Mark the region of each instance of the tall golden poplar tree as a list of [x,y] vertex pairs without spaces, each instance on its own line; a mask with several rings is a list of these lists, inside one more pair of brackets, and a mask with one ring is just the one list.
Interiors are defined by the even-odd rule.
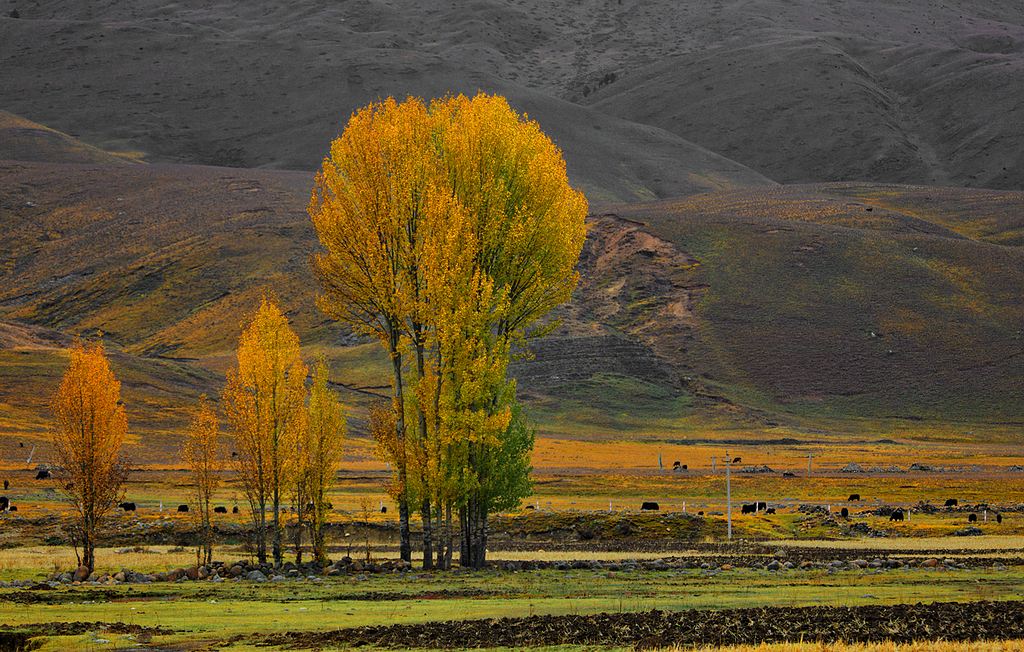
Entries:
[[515,112],[503,97],[481,94],[471,98],[461,96],[434,101],[430,110],[446,126],[439,133],[439,149],[453,196],[472,225],[476,248],[473,272],[481,278],[460,303],[466,317],[450,336],[461,360],[448,366],[448,383],[453,402],[449,410],[456,430],[462,429],[460,453],[465,455],[461,483],[465,489],[460,506],[463,565],[482,567],[485,559],[488,514],[512,506],[529,493],[529,456],[534,439],[515,403],[515,384],[508,377],[508,362],[513,352],[531,338],[545,334],[554,323],[541,321],[554,307],[568,300],[579,279],[575,268],[586,237],[587,199],[569,185],[564,158],[537,123]]
[[409,522],[410,501],[406,490],[405,421],[406,382],[402,340],[406,324],[415,305],[407,270],[416,253],[418,224],[429,198],[425,188],[437,183],[436,160],[431,155],[434,134],[426,106],[418,99],[400,103],[391,99],[368,106],[352,115],[341,137],[332,142],[329,157],[325,159],[317,176],[308,210],[324,250],[314,257],[314,267],[324,292],[317,303],[325,313],[351,326],[356,332],[376,337],[386,349],[392,366],[392,385],[398,458],[394,460],[397,477],[400,530],[400,557],[407,562],[411,557]]
[[51,403],[56,422],[53,440],[57,461],[62,470],[61,486],[75,509],[78,522],[76,541],[82,545],[83,553],[80,561],[91,573],[95,566],[95,550],[98,527],[101,521],[123,498],[123,485],[128,475],[128,466],[120,452],[127,434],[127,417],[120,398],[120,384],[112,373],[102,343],[86,346],[76,340],[70,351],[70,364]]
[[190,467],[195,507],[193,513],[201,531],[202,563],[209,565],[212,561],[213,541],[212,510],[213,494],[220,482],[220,475],[224,465],[222,448],[219,435],[219,425],[216,413],[205,395],[200,397],[197,411],[189,427],[182,451],[183,458]]
[[[585,239],[586,199],[569,185],[561,153],[534,122],[516,113],[502,97],[482,94],[444,98],[426,106],[418,99],[383,101],[355,113],[318,173],[309,211],[324,251],[316,257],[316,269],[324,292],[319,304],[324,311],[364,333],[375,334],[387,348],[392,361],[394,438],[379,434],[380,449],[397,465],[395,487],[402,523],[402,558],[409,559],[408,510],[415,504],[423,520],[424,567],[430,567],[432,548],[439,542],[438,559],[444,566],[450,558],[451,511],[458,510],[463,535],[461,564],[483,565],[488,513],[513,505],[529,491],[529,458],[533,439],[515,403],[515,384],[508,377],[508,362],[518,346],[548,330],[542,321],[552,308],[568,299],[579,278],[574,269]],[[443,522],[441,540],[434,539],[434,524]],[[388,421],[378,414],[377,426]]]
[[309,519],[314,558],[320,564],[327,562],[325,526],[329,509],[328,492],[334,484],[341,462],[347,428],[344,408],[334,392],[328,386],[328,369],[325,361],[321,357],[314,366],[312,384],[310,388],[307,411],[307,451],[305,468],[302,475],[306,484],[306,492],[311,507]]
[[256,551],[260,563],[266,563],[266,512],[269,504],[271,510],[272,550],[274,563],[279,566],[283,561],[283,527],[281,507],[294,471],[295,442],[304,427],[305,380],[308,370],[301,360],[299,340],[284,315],[272,300],[264,298],[255,314],[241,335],[237,353],[237,367],[228,372],[224,396],[224,404],[237,454],[236,465],[250,506],[256,534]]

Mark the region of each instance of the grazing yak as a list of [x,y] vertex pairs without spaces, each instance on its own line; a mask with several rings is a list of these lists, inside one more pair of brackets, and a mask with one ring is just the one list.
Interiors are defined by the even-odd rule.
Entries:
[[219,513],[226,514],[227,512],[227,508],[223,506],[217,506],[213,509],[215,513]]
[[7,510],[10,505],[9,497],[4,496],[0,496],[0,512]]
[[845,519],[848,519],[850,514],[849,509],[845,507],[843,507],[840,512],[841,517]]
[[387,513],[387,506],[383,505],[380,508],[380,513],[385,514]]
[[189,512],[189,506],[186,504],[182,504],[177,507],[177,512],[181,513],[185,513]]
[[776,512],[776,508],[772,507],[771,508],[767,508],[765,511],[766,514],[775,514]]
[[6,478],[3,482],[3,487],[5,491],[9,490],[9,482]]
[[233,514],[237,514],[239,513],[239,509],[238,506],[233,506],[232,511]]
[[973,523],[977,522],[977,515],[973,513],[970,513],[968,517],[968,522]]
[[132,512],[136,511],[136,504],[133,502],[123,502],[119,503],[118,507],[122,509],[123,511],[128,512]]
[[763,511],[767,509],[767,505],[766,502],[760,501],[755,503],[756,507],[756,511]]
[[51,474],[49,470],[44,469],[38,471],[35,477],[36,480],[42,480],[51,478]]
[[860,494],[854,493],[856,494],[851,494],[848,499],[848,501],[852,502],[853,501],[858,501],[862,500]]
[[657,502],[649,501],[644,501],[641,506],[641,511],[659,511],[659,505]]
[[1001,524],[1003,519],[1001,513],[997,513],[996,516],[996,518],[997,524]]
[[945,507],[953,507],[958,506],[958,499],[952,498],[951,499],[947,499],[945,502]]
[[890,521],[904,521],[905,517],[904,513],[902,509],[896,509],[890,516]]
[[795,478],[796,474],[792,472],[786,472],[782,473],[782,477],[787,478]]
[[752,513],[756,513],[757,509],[757,503],[751,504],[741,504],[741,513],[744,514]]

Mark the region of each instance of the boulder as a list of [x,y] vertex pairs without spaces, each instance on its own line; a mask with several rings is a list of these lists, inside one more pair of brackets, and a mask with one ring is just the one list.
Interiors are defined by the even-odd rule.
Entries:
[[74,581],[81,582],[87,580],[90,574],[89,568],[83,565],[77,568],[74,572],[72,579]]
[[245,575],[246,579],[251,581],[264,582],[268,580],[265,574],[259,570],[254,570]]

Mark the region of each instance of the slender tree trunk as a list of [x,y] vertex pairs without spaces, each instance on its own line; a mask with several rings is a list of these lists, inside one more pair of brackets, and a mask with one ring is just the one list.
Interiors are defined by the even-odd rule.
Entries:
[[487,525],[488,515],[485,510],[481,510],[478,521],[478,526],[477,543],[478,549],[475,560],[476,564],[475,568],[482,569],[486,566],[487,538]]
[[421,509],[423,528],[422,543],[423,541],[423,570],[429,570],[433,568],[432,526],[431,510],[431,506],[429,498],[424,498],[422,502]]
[[[419,443],[422,451],[424,468],[421,473],[424,497],[421,504],[423,535],[423,568],[427,570],[433,568],[433,534],[430,498],[432,488],[429,484],[430,476],[430,462],[426,414],[419,400],[416,400],[416,408]],[[417,323],[413,323],[413,332],[415,341],[417,376],[420,382],[425,376],[425,357],[423,341],[423,326]]]
[[304,517],[304,507],[301,503],[305,500],[300,496],[299,503],[296,508],[297,512],[297,521],[293,535],[293,541],[296,557],[296,565],[302,564],[302,548]]
[[444,569],[450,569],[452,565],[453,532],[452,505],[450,501],[445,505],[445,544]]
[[267,564],[266,534],[266,504],[265,500],[261,500],[259,504],[259,513],[257,521],[257,530],[256,534],[257,542],[257,559],[260,564]]
[[82,564],[88,569],[90,574],[94,571],[95,567],[94,548],[95,543],[93,539],[92,527],[87,518],[84,524],[82,536],[83,552],[83,557]]
[[402,372],[402,359],[401,354],[397,349],[398,332],[392,332],[390,340],[390,355],[393,371],[393,391],[396,404],[396,439],[400,452],[397,460],[398,468],[398,479],[400,490],[398,499],[400,538],[400,557],[403,561],[411,562],[411,536],[409,522],[409,512],[406,467],[404,456],[405,429],[404,406],[404,396]]
[[470,567],[468,542],[469,520],[468,513],[469,515],[468,505],[459,508],[460,531],[460,566],[465,567]]
[[280,524],[280,500],[279,489],[276,485],[273,492],[273,514],[272,518],[273,536],[272,552],[273,556],[273,562],[275,567],[280,567],[283,562],[282,535]]
[[315,490],[314,507],[311,530],[311,536],[313,548],[314,560],[319,564],[324,565],[326,561],[326,549],[324,543],[324,533],[323,529],[324,521],[324,496],[322,486],[318,486]]

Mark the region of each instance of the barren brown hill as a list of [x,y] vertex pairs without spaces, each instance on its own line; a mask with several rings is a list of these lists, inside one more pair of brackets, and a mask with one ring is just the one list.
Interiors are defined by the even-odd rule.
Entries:
[[[481,90],[505,94],[517,109],[540,121],[565,153],[571,177],[594,199],[652,199],[722,188],[771,183],[762,175],[661,129],[613,117],[540,90],[512,71],[503,76],[494,66],[496,57],[517,59],[516,50],[525,43],[557,38],[557,26],[547,26],[537,35],[530,12],[495,8],[495,12],[434,11],[433,2],[410,8],[409,14],[383,3],[350,3],[326,7],[318,3],[237,3],[212,9],[204,3],[171,7],[155,2],[102,6],[56,1],[23,11],[21,19],[0,19],[0,107],[70,131],[86,141],[108,149],[142,149],[151,160],[247,167],[314,169],[354,109],[388,95],[432,97]],[[45,101],[40,101],[39,79],[44,79]]]
[[587,0],[571,3],[542,0],[485,0],[477,3],[367,0],[326,5],[317,1],[277,2],[82,3],[65,0],[16,3],[20,19],[0,18],[0,106],[109,150],[143,150],[151,160],[251,167],[313,168],[351,109],[379,96],[487,90],[503,93],[540,120],[565,150],[574,178],[596,199],[652,199],[764,181],[744,165],[780,182],[854,180],[1024,189],[1021,89],[1024,78],[1024,7],[1013,0],[934,2],[732,0],[692,3],[669,0]]

